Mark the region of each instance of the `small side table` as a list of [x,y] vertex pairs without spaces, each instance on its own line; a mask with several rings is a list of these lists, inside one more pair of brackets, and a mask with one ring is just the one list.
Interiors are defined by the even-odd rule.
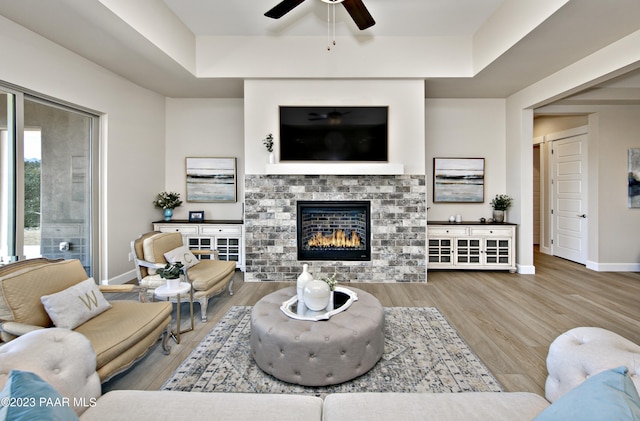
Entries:
[[[161,286],[155,289],[154,292],[157,297],[164,298],[170,298],[175,296],[177,301],[177,307],[176,311],[177,315],[177,323],[176,330],[171,332],[171,336],[177,344],[180,344],[180,335],[185,332],[194,331],[193,289],[190,283],[186,282],[181,282],[178,288],[170,289],[167,284]],[[181,295],[187,293],[191,294],[189,296],[191,327],[190,329],[181,330],[181,310],[180,306],[181,300]]]

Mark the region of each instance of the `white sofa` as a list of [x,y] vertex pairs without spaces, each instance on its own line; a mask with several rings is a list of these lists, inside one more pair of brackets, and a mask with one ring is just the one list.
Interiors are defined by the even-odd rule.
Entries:
[[548,358],[549,375],[546,387],[547,400],[536,394],[523,392],[435,394],[419,393],[350,393],[329,395],[324,400],[313,396],[228,393],[211,393],[119,390],[109,392],[101,396],[99,380],[95,371],[95,358],[89,342],[81,334],[63,329],[54,328],[32,332],[0,347],[0,388],[4,385],[11,368],[34,372],[58,390],[60,394],[79,404],[74,409],[82,420],[196,419],[210,413],[217,420],[294,420],[317,421],[348,420],[352,421],[393,420],[531,420],[562,395],[592,375],[611,368],[626,365],[637,388],[639,384],[637,363],[640,359],[640,347],[616,334],[597,328],[576,328],[558,337],[551,345]]

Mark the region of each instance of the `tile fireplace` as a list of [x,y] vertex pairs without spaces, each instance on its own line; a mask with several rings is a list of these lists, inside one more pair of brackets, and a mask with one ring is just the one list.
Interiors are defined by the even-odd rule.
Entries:
[[[426,177],[421,175],[327,175],[248,174],[244,178],[245,202],[245,252],[246,262],[245,281],[295,281],[301,271],[303,263],[308,263],[310,271],[317,279],[335,274],[338,282],[426,282],[427,273],[426,268]],[[312,255],[298,254],[298,223],[300,202],[350,202],[368,202],[370,227],[367,235],[355,222],[335,227],[343,233],[337,234],[323,228],[319,240],[326,241],[335,238],[351,240],[353,231],[370,248],[368,258],[350,260],[344,257],[334,256],[326,260],[316,260]],[[317,227],[309,231],[317,238]],[[313,217],[320,219],[319,213],[313,212]]]
[[337,260],[352,261],[367,261],[371,259],[370,226],[370,201],[297,201],[297,254],[298,260],[312,260],[333,261]]

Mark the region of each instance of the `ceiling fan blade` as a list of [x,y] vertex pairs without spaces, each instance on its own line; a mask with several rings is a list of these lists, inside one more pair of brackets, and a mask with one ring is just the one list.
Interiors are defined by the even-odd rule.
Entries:
[[265,16],[276,19],[280,18],[293,9],[302,3],[305,0],[283,0],[278,4],[274,7],[265,13]]
[[355,22],[359,29],[363,30],[368,28],[374,25],[375,21],[361,0],[344,0],[342,3],[345,8]]

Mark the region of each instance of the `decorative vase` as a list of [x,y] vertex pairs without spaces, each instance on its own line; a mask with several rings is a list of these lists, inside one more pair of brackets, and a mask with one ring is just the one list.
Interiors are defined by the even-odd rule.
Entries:
[[168,289],[173,290],[178,289],[180,285],[181,280],[180,278],[176,278],[174,279],[167,279],[167,285]]
[[334,290],[330,290],[329,300],[328,304],[326,308],[327,311],[330,311],[334,310],[334,296],[335,292]]
[[505,211],[503,210],[494,210],[493,213],[493,218],[494,222],[496,222],[500,223],[504,222],[504,217]]
[[304,295],[304,288],[307,283],[314,280],[313,276],[308,272],[308,264],[303,264],[303,272],[298,276],[296,286],[297,293],[298,299],[298,306],[305,304]]
[[275,164],[275,156],[274,152],[270,152],[269,155],[269,164]]
[[173,209],[165,209],[164,212],[164,220],[166,221],[170,221],[172,216],[173,216]]
[[314,280],[307,283],[304,288],[304,303],[311,311],[321,311],[327,308],[330,298],[331,292],[327,283],[320,280]]

